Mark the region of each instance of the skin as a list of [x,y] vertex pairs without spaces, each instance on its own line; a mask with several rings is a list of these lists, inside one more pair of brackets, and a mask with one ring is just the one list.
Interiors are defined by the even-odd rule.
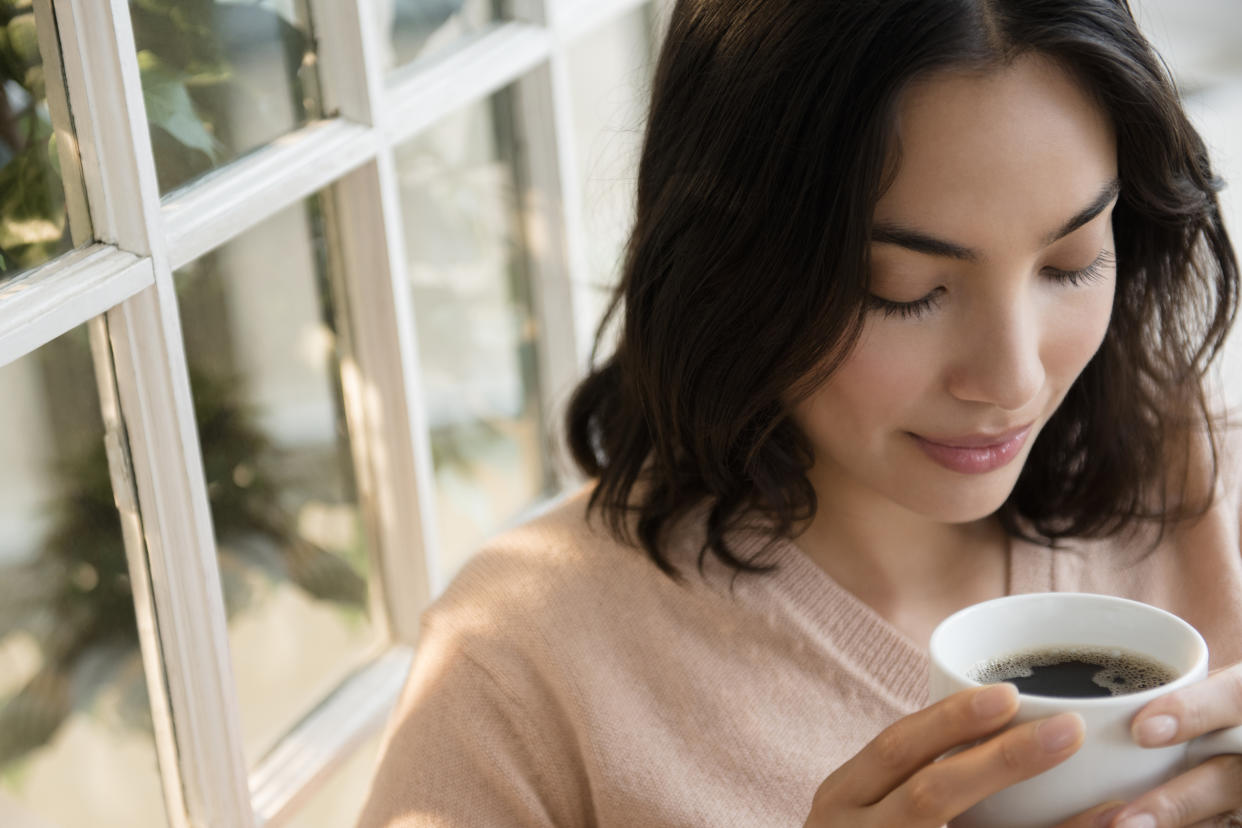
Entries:
[[[896,178],[875,207],[875,226],[912,230],[971,251],[970,259],[916,251],[887,237],[872,242],[870,289],[883,302],[907,304],[907,311],[874,308],[855,349],[827,383],[793,408],[793,416],[814,447],[815,463],[809,474],[820,508],[797,538],[806,555],[918,644],[925,646],[935,623],[959,608],[1006,593],[1006,538],[993,515],[1009,495],[1037,435],[1102,341],[1108,326],[1115,282],[1112,223],[1117,167],[1115,135],[1107,118],[1069,75],[1041,56],[1030,56],[988,73],[943,72],[912,83],[899,102],[897,130],[901,147]],[[1016,691],[1009,684],[962,692],[898,721],[824,781],[816,794],[807,826],[941,826],[990,794],[1047,769],[1071,756],[1081,744],[1081,720],[1075,713],[1005,729],[1017,710]],[[1060,827],[1120,826],[1126,817],[1150,813],[1156,821],[1123,827],[1185,826],[1242,806],[1242,757],[1217,757],[1132,803],[1104,803]],[[1135,719],[1136,742],[1146,721],[1162,712],[1176,717],[1175,742],[1242,721],[1242,665],[1149,704]],[[979,433],[991,434],[1030,424],[1022,449],[1005,466],[969,475],[934,462],[914,436],[944,439]],[[1093,204],[1098,214],[1070,230],[1071,220]],[[977,744],[937,762],[937,756],[979,740]],[[914,315],[908,303],[934,298]],[[991,692],[992,709],[975,703]]]
[[[792,411],[795,421],[814,445],[816,462],[809,476],[818,496],[819,510],[798,541],[813,560],[923,646],[935,622],[957,608],[1005,594],[1005,536],[991,516],[1009,495],[1037,434],[1098,347],[1109,323],[1115,279],[1111,264],[1077,287],[1054,280],[1050,273],[1085,269],[1112,248],[1111,204],[1087,224],[1049,246],[1045,239],[1091,203],[1117,176],[1115,137],[1107,119],[1064,73],[1040,58],[1029,58],[1000,73],[939,75],[912,85],[899,104],[897,131],[902,148],[896,178],[875,207],[874,224],[906,228],[976,251],[974,262],[917,252],[887,242],[871,244],[870,292],[883,300],[905,303],[934,295],[935,303],[917,318],[872,311],[854,351],[826,384]],[[1020,453],[1008,466],[986,474],[961,474],[931,461],[911,435],[945,438],[981,432],[994,433],[1030,423],[1032,428]]]

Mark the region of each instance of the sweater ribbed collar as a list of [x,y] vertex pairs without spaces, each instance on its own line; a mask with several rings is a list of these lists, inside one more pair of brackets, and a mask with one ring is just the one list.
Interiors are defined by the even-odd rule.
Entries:
[[[735,534],[730,543],[738,557],[748,559],[760,554],[759,561],[776,565],[776,572],[738,577],[734,593],[744,600],[787,607],[795,624],[847,662],[879,692],[901,708],[913,711],[926,705],[929,653],[820,568],[791,540],[754,532]],[[1019,539],[1012,539],[1009,544],[1007,594],[1054,590],[1051,550]]]

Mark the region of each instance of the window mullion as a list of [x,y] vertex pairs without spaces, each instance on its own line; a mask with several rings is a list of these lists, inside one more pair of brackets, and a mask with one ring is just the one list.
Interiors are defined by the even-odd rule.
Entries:
[[52,0],[35,0],[33,6],[37,29],[40,54],[44,63],[44,77],[49,114],[54,132],[61,177],[65,192],[65,203],[72,240],[75,246],[85,245],[92,238],[87,197],[84,189],[80,156],[76,148],[76,138],[64,82],[63,63]]
[[542,27],[520,22],[508,22],[494,26],[451,54],[430,59],[426,65],[405,67],[386,83],[384,100],[385,122],[383,130],[389,145],[402,143],[463,106],[487,96],[508,85],[547,59],[551,48],[551,34]]
[[416,641],[420,614],[429,599],[444,586],[439,572],[434,479],[411,292],[406,275],[404,245],[392,150],[386,148],[369,164],[341,180],[336,189],[344,271],[349,290],[350,326],[349,345],[355,362],[345,364],[346,393],[351,407],[351,421],[359,425],[358,451],[365,454],[363,476],[380,558],[380,575],[390,629],[396,639],[411,644]]
[[320,81],[325,111],[354,122],[371,126],[381,126],[385,112],[382,106],[383,70],[379,58],[381,52],[378,27],[371,0],[344,2],[340,0],[310,0],[316,35]]
[[177,753],[176,735],[169,695],[165,688],[166,669],[159,641],[150,567],[142,535],[143,529],[125,424],[122,416],[106,316],[96,316],[89,324],[91,348],[100,400],[106,453],[111,476],[115,502],[119,515],[134,602],[138,635],[166,810],[171,828],[190,828],[189,813],[176,759]]
[[88,321],[152,284],[153,278],[150,259],[140,258],[105,245],[93,245],[66,253],[51,263],[0,286],[0,365],[6,365],[33,351],[64,333]]
[[165,198],[162,204],[163,225],[170,266],[175,270],[323,188],[353,168],[369,161],[375,153],[374,130],[338,119],[317,122],[284,136],[278,144],[262,147],[189,188]]
[[[108,324],[116,371],[117,391],[129,438],[135,484],[149,563],[156,629],[143,628],[144,649],[158,647],[165,666],[168,704],[153,704],[153,715],[170,712],[172,721],[159,725],[176,734],[176,755],[161,748],[160,761],[178,772],[164,774],[166,781],[179,776],[189,823],[212,828],[245,828],[254,824],[242,751],[236,691],[230,663],[221,586],[174,289],[162,227],[158,189],[129,10],[125,0],[53,0],[64,50],[67,86],[73,110],[94,231],[98,237],[153,262],[155,283],[109,311]],[[113,464],[114,479],[123,472]],[[177,803],[177,791],[167,801]]]
[[[391,635],[397,640],[412,644],[416,640],[420,612],[442,584],[436,568],[438,541],[429,433],[423,398],[412,299],[407,277],[401,217],[391,145],[381,145],[374,159],[338,181],[333,194],[348,332],[342,369],[359,483],[379,565],[378,591]],[[336,0],[312,0],[319,44],[321,84],[327,109],[383,133],[388,112],[378,39],[380,34],[369,2],[341,3]]]
[[[158,200],[138,68],[125,0],[53,0],[63,51],[65,78],[74,119],[77,143],[96,238],[142,256],[150,255],[152,230],[157,226],[149,213],[148,201]],[[144,151],[132,142],[140,136]]]
[[241,742],[238,703],[229,655],[223,599],[202,465],[170,274],[166,270],[152,287],[108,313],[120,400],[127,428],[150,566],[156,617],[178,750],[177,761],[192,823],[219,828],[253,825]]

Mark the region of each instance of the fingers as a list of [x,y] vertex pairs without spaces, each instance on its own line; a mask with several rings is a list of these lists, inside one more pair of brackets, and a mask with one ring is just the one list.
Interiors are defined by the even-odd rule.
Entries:
[[1126,804],[1120,801],[1114,801],[1101,804],[1070,819],[1057,825],[1056,828],[1110,828],[1116,815],[1120,813]]
[[963,752],[925,767],[886,798],[876,811],[884,813],[879,825],[940,825],[957,816],[984,798],[1004,788],[1048,770],[1073,754],[1082,744],[1084,728],[1082,717],[1075,713],[1064,713],[1050,718],[1017,726]]
[[1144,795],[1128,806],[1110,823],[1110,828],[1184,828],[1218,815],[1242,807],[1242,755],[1228,755],[1214,758]]
[[1154,747],[1184,742],[1209,732],[1242,723],[1242,664],[1218,671],[1200,682],[1152,701],[1137,714],[1132,724],[1132,730],[1135,741],[1145,747]]
[[1017,689],[1009,683],[960,692],[898,721],[878,735],[871,743],[842,766],[824,782],[816,795],[855,806],[867,806],[879,801],[918,770],[953,748],[983,737],[999,729],[1017,713]]

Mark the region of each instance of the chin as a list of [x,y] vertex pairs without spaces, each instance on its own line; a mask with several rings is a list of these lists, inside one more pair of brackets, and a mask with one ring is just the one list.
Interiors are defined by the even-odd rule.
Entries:
[[918,502],[909,504],[908,508],[930,519],[949,524],[964,524],[979,521],[996,513],[1009,498],[1017,479],[989,481],[979,480],[978,485],[955,487],[943,484],[926,493],[927,497],[919,497]]
[[942,521],[947,524],[955,524],[962,525],[974,523],[993,516],[1003,505],[1006,499],[1002,499],[987,508],[952,513],[943,517]]

